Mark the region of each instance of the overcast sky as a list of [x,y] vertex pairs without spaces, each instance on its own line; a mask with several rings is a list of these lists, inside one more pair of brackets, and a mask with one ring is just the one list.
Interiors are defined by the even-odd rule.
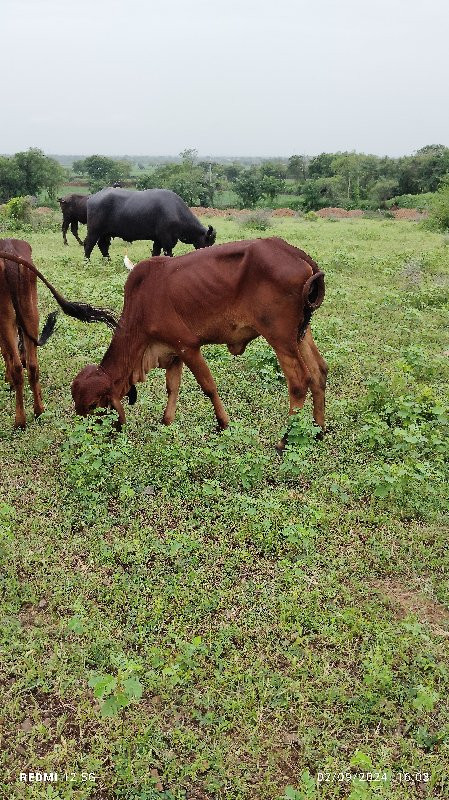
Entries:
[[269,156],[349,150],[392,155],[406,154],[432,142],[449,145],[449,0],[173,0],[0,0],[2,111],[0,152],[11,153],[34,146],[55,154],[176,154],[186,147],[197,148],[202,155],[244,155]]

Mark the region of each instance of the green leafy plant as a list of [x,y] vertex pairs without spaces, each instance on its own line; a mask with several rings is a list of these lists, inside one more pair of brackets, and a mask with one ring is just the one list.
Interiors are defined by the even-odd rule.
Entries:
[[120,711],[134,702],[139,702],[143,694],[143,687],[137,674],[141,668],[136,662],[126,659],[115,659],[118,664],[118,670],[116,675],[105,673],[92,675],[88,683],[89,687],[93,689],[94,696],[100,701],[100,711],[102,717],[116,717]]
[[62,446],[61,461],[64,468],[67,485],[75,500],[75,512],[83,514],[86,518],[91,519],[101,514],[105,501],[109,496],[114,495],[131,498],[135,493],[127,478],[129,462],[132,454],[132,449],[125,433],[116,431],[117,412],[100,409],[92,415],[85,418],[77,418],[74,424],[67,429],[68,435]]

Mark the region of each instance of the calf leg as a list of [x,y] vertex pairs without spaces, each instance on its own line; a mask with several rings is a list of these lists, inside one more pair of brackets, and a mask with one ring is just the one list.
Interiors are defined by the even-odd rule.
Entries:
[[303,407],[308,389],[311,381],[311,377],[307,366],[299,355],[297,348],[291,350],[275,349],[276,355],[286,378],[288,388],[290,405],[289,414],[293,414],[298,409]]
[[78,223],[77,221],[73,221],[70,226],[72,234],[76,239],[80,245],[83,245],[83,241],[80,238],[78,234]]
[[18,328],[18,345],[19,353],[22,365],[25,369],[26,365],[26,355],[23,334],[21,328]]
[[183,362],[180,358],[176,358],[166,371],[166,386],[168,398],[162,420],[163,424],[168,425],[173,422],[175,415],[177,402],[179,394],[179,390],[181,381]]
[[156,257],[161,255],[162,247],[159,241],[155,239],[153,242],[152,254],[153,258],[155,255]]
[[182,353],[182,358],[193,374],[205,394],[212,402],[218,424],[221,429],[225,429],[229,424],[229,418],[220,399],[215,382],[207,363],[201,353],[199,348],[186,348]]
[[62,229],[63,239],[64,245],[68,245],[67,237],[67,233],[69,226],[69,222],[64,219],[62,225]]
[[23,385],[24,381],[23,374],[23,368],[21,362],[17,344],[17,331],[15,326],[5,325],[2,332],[2,353],[5,359],[6,369],[6,375],[11,385],[15,390],[16,395],[15,414],[15,428],[26,428],[26,422],[23,399]]
[[308,327],[305,335],[302,340],[298,342],[298,350],[310,373],[311,378],[310,387],[313,399],[314,419],[316,423],[324,430],[325,426],[325,392],[328,369],[327,364],[321,355],[313,339],[310,327]]
[[[286,378],[288,388],[290,405],[289,410],[289,415],[292,415],[298,409],[303,408],[308,389],[311,381],[311,375],[296,346],[288,347],[281,347],[272,345],[275,350],[277,358]],[[278,450],[283,450],[287,442],[287,435],[284,436],[277,445]]]
[[26,364],[29,382],[33,395],[33,402],[34,414],[36,418],[40,416],[43,413],[44,409],[42,398],[41,388],[39,380],[39,369],[37,355],[37,345],[29,339],[26,335],[24,335],[26,358]]

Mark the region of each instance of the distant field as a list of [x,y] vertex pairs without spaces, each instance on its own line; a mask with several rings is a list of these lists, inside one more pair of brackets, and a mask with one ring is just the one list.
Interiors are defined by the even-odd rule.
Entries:
[[[321,442],[312,438],[310,400],[296,425],[297,444],[280,459],[273,448],[287,422],[287,391],[269,346],[258,339],[237,359],[220,346],[203,349],[234,425],[217,435],[210,403],[185,369],[176,422],[167,429],[159,424],[166,396],[162,371],[151,372],[120,436],[74,417],[69,385],[82,366],[100,360],[112,335],[104,326],[83,324],[61,316],[54,336],[39,353],[46,412],[39,422],[32,421],[30,393],[27,388],[28,430],[13,433],[13,398],[3,380],[0,384],[0,536],[3,600],[0,667],[2,740],[0,764],[5,799],[81,800],[317,800],[334,798],[404,800],[449,797],[449,735],[448,362],[449,253],[446,238],[412,223],[386,220],[309,221],[277,218],[263,235],[279,235],[310,253],[326,273],[326,299],[312,320],[313,336],[329,364],[328,433]],[[96,253],[87,265],[71,235],[65,249],[60,233],[27,233],[37,266],[67,297],[121,309],[126,272],[123,267],[124,242],[113,240],[110,263]],[[76,773],[72,782],[25,788],[16,781],[20,771],[37,770]],[[229,219],[213,219],[219,242],[262,235]],[[42,319],[56,305],[46,288],[38,287]],[[134,262],[150,254],[150,242],[127,248]],[[368,785],[356,776],[368,773],[381,779]],[[120,700],[127,704],[115,717],[110,714]],[[332,776],[317,786],[318,771]],[[82,772],[95,774],[95,782],[81,779]]]

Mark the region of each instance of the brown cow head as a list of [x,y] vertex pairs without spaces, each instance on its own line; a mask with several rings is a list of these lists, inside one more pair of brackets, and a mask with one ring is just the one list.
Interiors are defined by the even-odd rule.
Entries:
[[92,412],[97,408],[112,408],[117,411],[119,417],[118,424],[119,430],[126,421],[124,409],[119,397],[114,392],[113,385],[110,377],[102,368],[95,365],[88,365],[77,375],[72,384],[71,391],[75,406],[76,413],[81,416],[85,416]]

